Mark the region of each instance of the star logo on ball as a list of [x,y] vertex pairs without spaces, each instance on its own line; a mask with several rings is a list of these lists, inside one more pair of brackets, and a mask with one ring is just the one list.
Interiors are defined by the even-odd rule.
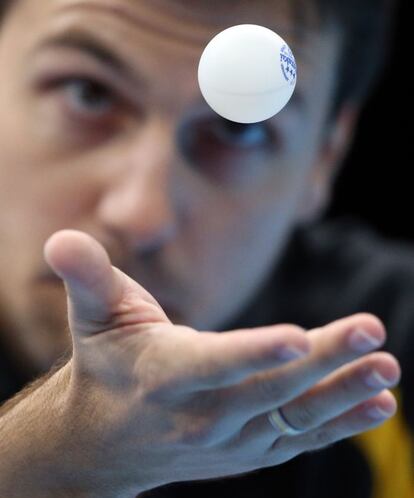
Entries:
[[283,45],[281,49],[280,56],[281,66],[282,72],[286,81],[292,85],[296,82],[296,78],[297,70],[295,59],[291,50],[287,45]]

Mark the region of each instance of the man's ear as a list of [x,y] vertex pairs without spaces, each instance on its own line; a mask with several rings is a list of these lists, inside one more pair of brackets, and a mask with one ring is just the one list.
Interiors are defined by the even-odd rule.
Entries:
[[347,103],[342,106],[335,118],[324,133],[322,137],[318,153],[310,171],[299,211],[299,223],[308,222],[318,218],[330,204],[334,183],[342,163],[346,156],[349,149],[352,144],[360,111],[360,107],[355,104]]

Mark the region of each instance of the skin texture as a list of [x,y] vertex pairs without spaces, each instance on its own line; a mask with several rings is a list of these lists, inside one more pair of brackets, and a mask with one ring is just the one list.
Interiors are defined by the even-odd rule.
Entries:
[[[0,108],[0,301],[2,325],[0,331],[18,367],[28,376],[47,371],[59,355],[70,346],[64,288],[43,259],[43,244],[55,231],[66,228],[85,231],[101,242],[114,264],[146,289],[158,300],[172,322],[200,329],[215,330],[237,314],[251,300],[277,260],[293,227],[317,217],[328,201],[333,178],[352,137],[358,108],[345,105],[327,132],[326,123],[336,76],[335,60],[340,48],[340,36],[335,29],[304,30],[300,40],[293,35],[294,24],[285,1],[272,6],[267,2],[242,2],[239,10],[217,3],[215,9],[193,3],[165,0],[134,2],[123,0],[21,0],[7,17],[0,33]],[[276,118],[248,131],[244,139],[233,136],[224,121],[213,113],[203,101],[197,83],[197,65],[203,48],[214,35],[230,25],[249,22],[272,27],[288,41],[298,59],[299,79],[294,99]],[[124,61],[130,76],[79,48],[58,45],[50,39],[75,31],[98,40]],[[99,82],[88,89],[85,79]]]

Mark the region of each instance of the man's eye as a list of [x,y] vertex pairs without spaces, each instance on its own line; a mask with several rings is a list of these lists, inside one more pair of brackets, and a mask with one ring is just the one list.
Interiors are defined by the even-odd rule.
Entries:
[[210,133],[214,135],[219,140],[224,144],[235,147],[250,148],[265,146],[269,144],[270,138],[267,127],[263,123],[247,124],[241,124],[224,119],[220,119],[211,125],[210,129]]
[[273,154],[279,146],[279,140],[275,130],[266,122],[250,124],[242,124],[227,120],[216,115],[210,116],[185,122],[179,127],[178,140],[182,152],[193,161],[200,161],[205,162],[206,158],[213,160],[231,160],[236,156],[239,163],[240,157],[245,158],[249,155],[254,155]]
[[113,93],[102,84],[89,79],[73,78],[60,83],[69,101],[69,105],[76,111],[86,113],[91,113],[95,115],[100,115],[108,112],[113,108],[115,101]]
[[191,167],[195,169],[215,183],[233,186],[249,185],[268,174],[274,162],[274,156],[281,151],[281,142],[277,129],[267,122],[248,124],[240,124],[209,113],[183,121],[177,131],[177,144],[181,154]]

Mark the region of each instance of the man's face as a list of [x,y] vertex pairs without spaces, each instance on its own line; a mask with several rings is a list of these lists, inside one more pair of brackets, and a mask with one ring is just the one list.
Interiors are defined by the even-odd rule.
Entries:
[[[292,228],[301,220],[299,215],[321,147],[323,128],[330,105],[335,74],[335,56],[340,47],[335,35],[327,30],[302,30],[302,39],[295,38],[295,23],[285,2],[233,2],[97,0],[20,0],[8,15],[0,33],[0,244],[0,299],[4,336],[25,362],[46,370],[70,343],[66,322],[66,302],[63,287],[44,262],[42,248],[47,238],[58,229],[73,228],[90,233],[106,247],[113,263],[145,287],[161,304],[173,322],[211,331],[236,316],[254,295],[277,260]],[[262,24],[279,32],[288,42],[297,56],[299,80],[294,98],[281,113],[269,121],[251,126],[238,126],[221,119],[203,101],[197,83],[197,63],[206,44],[216,34],[229,26],[244,23]]]

